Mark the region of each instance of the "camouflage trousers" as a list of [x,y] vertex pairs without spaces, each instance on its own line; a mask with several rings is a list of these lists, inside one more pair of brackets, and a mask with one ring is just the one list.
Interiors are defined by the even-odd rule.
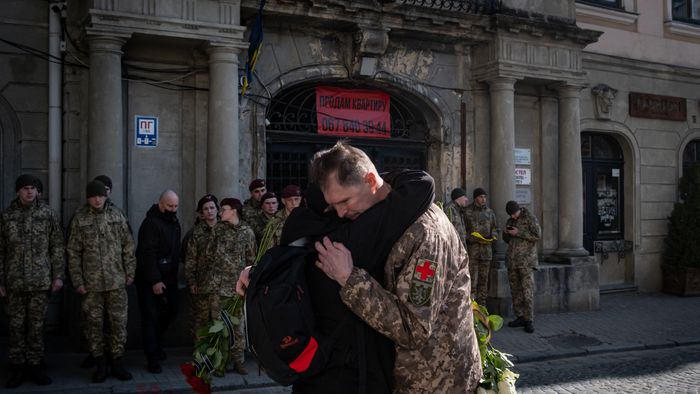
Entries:
[[[197,340],[196,332],[199,328],[204,327],[210,320],[218,319],[223,306],[231,297],[227,297],[216,294],[198,294],[191,295],[192,305],[192,315],[193,327],[192,331],[195,344]],[[242,312],[240,316],[233,316],[239,318],[239,324],[235,325],[233,329],[234,333],[234,343],[231,349],[231,361],[244,362],[245,336],[243,330],[244,328]]]
[[27,363],[33,365],[39,364],[42,360],[44,355],[44,345],[43,334],[44,322],[48,308],[48,291],[37,291],[21,292],[7,291],[7,313],[9,317],[9,346],[8,357],[11,364],[22,364]]
[[[95,357],[105,356],[105,342],[108,342],[108,352],[111,357],[116,358],[123,356],[127,338],[128,300],[126,289],[122,287],[114,290],[89,292],[82,296],[81,304],[85,319],[85,333],[90,353]],[[103,329],[106,315],[108,325],[106,330]]]
[[511,264],[507,266],[509,280],[511,291],[513,307],[514,313],[516,317],[521,317],[527,320],[533,320],[533,294],[534,284],[533,271],[531,267],[516,267]]
[[471,288],[474,295],[473,299],[474,299],[481,305],[486,305],[486,301],[488,297],[489,284],[491,260],[475,259],[470,259],[469,264],[469,268],[471,280]]

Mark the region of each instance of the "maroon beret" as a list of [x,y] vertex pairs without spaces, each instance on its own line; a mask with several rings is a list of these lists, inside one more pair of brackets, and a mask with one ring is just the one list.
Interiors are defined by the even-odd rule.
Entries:
[[267,199],[274,198],[276,199],[276,195],[272,192],[268,192],[264,194],[261,199],[261,202],[265,202]]
[[281,194],[282,199],[283,198],[296,197],[300,197],[301,195],[301,191],[299,187],[295,185],[287,185],[283,190]]
[[249,191],[251,191],[251,192],[255,189],[263,187],[267,186],[266,185],[265,180],[261,179],[256,179],[252,181],[249,186]]
[[196,210],[197,212],[201,212],[205,203],[209,202],[214,202],[217,209],[218,211],[219,207],[219,206],[217,198],[212,194],[206,194],[199,200],[197,206]]

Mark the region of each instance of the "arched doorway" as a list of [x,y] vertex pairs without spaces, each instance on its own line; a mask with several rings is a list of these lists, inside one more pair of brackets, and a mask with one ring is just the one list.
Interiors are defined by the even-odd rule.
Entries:
[[629,245],[625,241],[625,223],[624,208],[625,204],[624,187],[624,172],[625,164],[623,152],[617,140],[609,134],[583,132],[581,138],[584,200],[584,246],[591,255],[596,254],[600,260],[600,281],[601,287],[625,283],[629,278],[628,263],[624,257]]
[[[273,98],[267,116],[269,123],[266,129],[267,170],[266,177],[271,190],[280,191],[286,184],[295,184],[305,188],[308,182],[308,165],[313,154],[317,151],[331,146],[342,137],[322,135],[317,132],[316,95],[317,84],[302,84],[284,90]],[[365,151],[373,161],[380,172],[399,168],[426,169],[427,163],[427,142],[428,130],[427,123],[420,110],[397,91],[380,90],[388,94],[390,102],[390,117],[391,129],[390,138],[381,139],[373,138],[352,138],[349,142]],[[361,86],[337,83],[331,86],[350,89],[379,90],[373,86]],[[324,82],[324,86],[331,85]]]
[[700,140],[693,140],[688,143],[685,148],[683,152],[683,175],[687,172],[694,163],[700,164]]

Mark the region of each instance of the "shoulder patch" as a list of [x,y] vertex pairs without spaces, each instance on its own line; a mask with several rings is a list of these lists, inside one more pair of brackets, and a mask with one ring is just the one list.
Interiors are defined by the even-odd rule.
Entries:
[[414,270],[409,292],[409,298],[412,303],[417,306],[421,306],[429,303],[431,297],[436,274],[438,269],[438,264],[435,262],[430,260],[418,258],[415,263]]

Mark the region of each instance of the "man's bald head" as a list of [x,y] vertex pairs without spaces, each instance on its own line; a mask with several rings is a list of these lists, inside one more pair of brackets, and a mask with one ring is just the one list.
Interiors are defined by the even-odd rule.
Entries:
[[162,192],[159,199],[158,204],[159,210],[164,213],[169,212],[176,213],[179,203],[179,198],[175,192],[171,190],[167,190]]

